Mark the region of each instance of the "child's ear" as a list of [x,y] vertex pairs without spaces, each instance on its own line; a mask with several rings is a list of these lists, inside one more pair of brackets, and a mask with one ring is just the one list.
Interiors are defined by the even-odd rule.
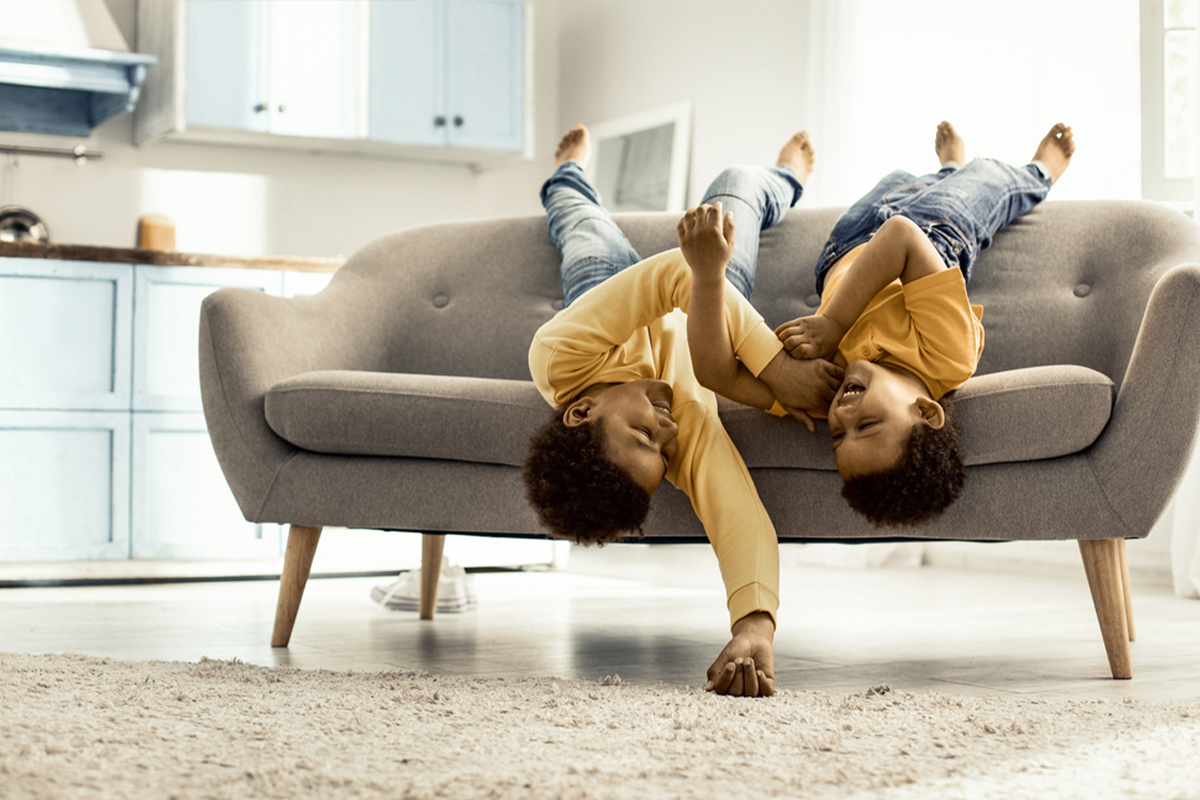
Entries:
[[589,423],[589,414],[595,403],[595,399],[585,395],[569,405],[565,410],[562,421],[565,427],[572,428]]
[[945,423],[945,412],[942,406],[937,402],[927,397],[920,396],[915,399],[915,404],[920,415],[925,423],[934,430],[938,430],[942,429]]

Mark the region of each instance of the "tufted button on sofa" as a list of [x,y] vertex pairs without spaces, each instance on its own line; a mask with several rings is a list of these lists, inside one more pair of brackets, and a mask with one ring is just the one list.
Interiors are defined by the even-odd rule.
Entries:
[[[528,375],[526,353],[535,330],[561,308],[558,257],[540,216],[427,225],[379,238],[350,258],[323,292],[309,298],[279,298],[244,289],[222,289],[205,299],[200,320],[201,387],[213,448],[246,519],[291,524],[272,644],[287,646],[322,526],[418,532],[425,535],[425,617],[432,614],[442,542],[446,533],[522,537],[543,535],[525,499],[519,469],[530,432],[550,414]],[[1048,201],[1003,230],[980,257],[969,292],[983,306],[987,341],[978,372],[957,394],[968,478],[962,497],[940,519],[902,533],[917,540],[1078,540],[1114,678],[1129,678],[1132,623],[1123,540],[1146,536],[1175,493],[1191,455],[1200,413],[1200,228],[1178,211],[1143,201]],[[723,401],[720,411],[783,541],[867,542],[897,536],[872,528],[843,503],[826,427],[812,435],[793,421]],[[816,297],[812,267],[841,209],[797,209],[762,236],[753,302],[771,326],[812,312]],[[666,485],[653,500],[646,542],[706,540],[685,495]],[[674,247],[676,214],[618,214],[617,222],[643,256]]]

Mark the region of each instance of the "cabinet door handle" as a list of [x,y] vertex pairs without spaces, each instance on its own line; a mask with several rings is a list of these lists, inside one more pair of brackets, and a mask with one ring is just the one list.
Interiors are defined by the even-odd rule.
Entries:
[[435,127],[441,127],[446,125],[446,118],[440,115],[435,117],[434,121]]
[[260,102],[253,107],[253,111],[257,113],[261,113],[268,110],[268,104]]
[[278,107],[278,112],[282,113],[286,112],[287,108],[285,104],[280,104]]
[[461,127],[464,121],[462,116],[456,115],[453,120],[453,124],[457,127]]

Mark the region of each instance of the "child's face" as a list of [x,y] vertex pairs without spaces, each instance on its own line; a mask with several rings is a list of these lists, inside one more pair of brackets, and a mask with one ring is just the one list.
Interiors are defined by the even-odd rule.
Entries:
[[946,420],[941,406],[932,400],[923,383],[908,371],[859,359],[847,367],[843,381],[831,404],[828,417],[839,474],[846,480],[863,475],[877,473],[894,467],[903,455],[914,425],[922,422],[940,429]]
[[666,474],[668,463],[677,451],[678,427],[671,413],[673,392],[669,384],[662,381],[645,379],[590,388],[587,393],[567,409],[564,419],[566,425],[589,423],[603,418],[606,441],[605,453],[611,461],[624,470],[649,494],[653,495]]

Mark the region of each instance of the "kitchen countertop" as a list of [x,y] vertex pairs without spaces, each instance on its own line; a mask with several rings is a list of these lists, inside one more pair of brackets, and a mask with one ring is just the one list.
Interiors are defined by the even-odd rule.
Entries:
[[242,268],[315,272],[334,272],[345,262],[343,258],[313,258],[290,256],[268,256],[246,257],[197,254],[135,248],[27,242],[0,242],[0,257],[35,258],[56,260],[89,261],[146,265]]

